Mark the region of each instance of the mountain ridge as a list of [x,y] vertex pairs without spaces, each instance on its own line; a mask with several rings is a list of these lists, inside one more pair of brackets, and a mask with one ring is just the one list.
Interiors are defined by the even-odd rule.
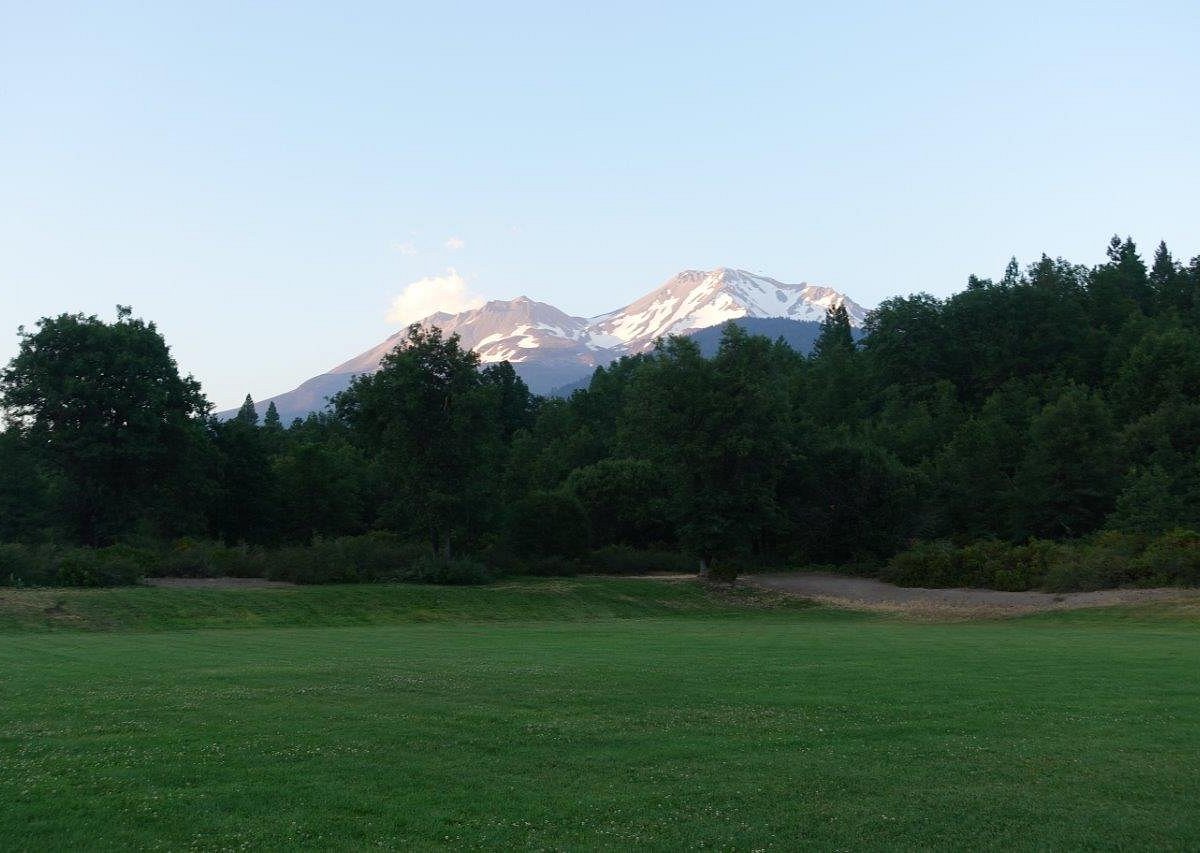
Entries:
[[[419,325],[440,328],[446,335],[459,334],[462,345],[477,352],[483,364],[509,361],[535,393],[547,393],[575,383],[623,355],[648,351],[659,338],[676,334],[687,336],[732,321],[786,320],[798,324],[797,330],[784,336],[803,342],[810,340],[828,308],[845,305],[853,329],[862,329],[867,311],[834,288],[806,283],[790,284],[739,269],[720,266],[713,270],[684,270],[646,294],[621,308],[590,318],[571,315],[554,306],[523,295],[511,300],[491,300],[482,306],[454,314],[438,311],[420,320]],[[400,330],[366,351],[305,382],[291,391],[256,403],[261,414],[272,401],[285,422],[325,407],[313,398],[323,391],[326,398],[348,386],[355,375],[377,371],[381,358],[402,342],[407,330]],[[235,410],[218,413],[218,418],[232,415]]]

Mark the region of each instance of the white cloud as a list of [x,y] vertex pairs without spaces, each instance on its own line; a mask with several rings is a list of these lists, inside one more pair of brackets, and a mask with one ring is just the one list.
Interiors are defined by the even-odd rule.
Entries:
[[445,248],[452,250],[460,250],[466,247],[466,241],[462,238],[457,236],[453,236],[445,241]]
[[455,313],[481,307],[485,301],[483,297],[469,291],[467,282],[455,269],[448,269],[445,275],[423,278],[408,285],[401,294],[394,298],[387,316],[388,321],[405,325],[420,321],[431,314],[440,311]]
[[398,252],[403,255],[410,256],[418,255],[419,251],[412,241],[407,241],[403,242],[393,242],[391,245],[392,250]]

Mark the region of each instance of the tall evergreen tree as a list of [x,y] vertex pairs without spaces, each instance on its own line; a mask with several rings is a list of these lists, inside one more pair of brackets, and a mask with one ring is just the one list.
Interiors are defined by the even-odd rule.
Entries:
[[1108,263],[1094,269],[1090,288],[1096,321],[1112,331],[1119,329],[1137,310],[1148,314],[1153,312],[1154,301],[1147,270],[1131,238],[1122,239],[1114,234],[1107,249]]
[[234,420],[242,424],[253,427],[258,426],[259,418],[255,404],[250,394],[247,394],[243,403],[235,416]]
[[855,348],[850,320],[844,304],[839,304],[827,309],[825,316],[821,323],[819,335],[814,343],[812,353],[814,358],[828,358],[852,352]]
[[263,425],[264,429],[273,431],[282,429],[281,419],[274,401],[270,401],[263,420]]

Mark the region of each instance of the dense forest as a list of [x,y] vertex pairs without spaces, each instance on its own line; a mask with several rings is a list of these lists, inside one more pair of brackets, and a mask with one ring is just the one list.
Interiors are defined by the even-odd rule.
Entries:
[[927,585],[1076,588],[1116,583],[1200,583],[1200,421],[1200,256],[1184,265],[1161,243],[1148,266],[1131,239],[1112,238],[1105,263],[1091,268],[1044,256],[1023,269],[1013,260],[999,280],[971,277],[965,290],[943,300],[925,294],[889,299],[870,314],[863,339],[856,341],[844,310],[831,310],[809,355],[728,325],[712,358],[686,338],[668,338],[652,351],[597,369],[588,387],[563,398],[535,398],[507,362],[484,366],[455,339],[416,326],[375,375],[360,377],[323,412],[285,426],[271,409],[261,424],[249,397],[237,417],[219,423],[194,379],[181,377],[157,328],[120,307],[114,323],[81,314],[48,318],[21,333],[19,353],[0,375],[6,423],[0,449],[0,583],[107,583],[147,573],[259,573],[305,581],[400,579],[471,581],[505,573],[643,570],[701,566],[716,579],[753,567],[829,566]]

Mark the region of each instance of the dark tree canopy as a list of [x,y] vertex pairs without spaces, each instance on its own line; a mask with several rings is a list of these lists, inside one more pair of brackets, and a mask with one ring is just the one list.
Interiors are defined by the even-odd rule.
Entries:
[[119,307],[116,322],[107,323],[94,316],[66,314],[41,320],[34,331],[22,331],[18,354],[0,376],[0,388],[9,422],[32,445],[64,486],[58,496],[69,524],[83,542],[107,542],[127,531],[141,518],[157,518],[167,522],[173,508],[156,506],[170,497],[176,479],[186,471],[203,436],[202,418],[210,409],[195,379],[181,376],[165,342],[154,325],[133,317],[129,308]]
[[[283,426],[272,404],[261,419],[250,396],[232,419],[217,423],[193,379],[181,376],[156,328],[121,308],[114,323],[68,313],[21,333],[19,353],[0,376],[8,427],[0,436],[0,541],[146,542],[188,534],[264,548],[369,533],[413,544],[444,561],[463,553],[528,571],[579,569],[595,552],[628,566],[631,553],[670,553],[724,572],[744,566],[832,563],[876,567],[913,551],[935,562],[959,546],[975,561],[1001,547],[1032,548],[1023,558],[1036,562],[1048,544],[1109,536],[1172,536],[1181,548],[1198,536],[1170,530],[1200,523],[1200,257],[1184,263],[1159,243],[1148,266],[1130,237],[1109,240],[1103,262],[1091,268],[1045,254],[1023,267],[1013,259],[996,279],[970,276],[963,291],[941,298],[922,293],[889,298],[870,314],[860,341],[843,306],[830,307],[810,356],[730,324],[710,358],[688,338],[668,337],[651,350],[596,368],[589,384],[564,399],[535,398],[509,363],[484,364],[455,337],[414,325],[376,374],[360,376],[329,410]],[[1008,567],[1002,583],[1019,584],[1023,569]]]

